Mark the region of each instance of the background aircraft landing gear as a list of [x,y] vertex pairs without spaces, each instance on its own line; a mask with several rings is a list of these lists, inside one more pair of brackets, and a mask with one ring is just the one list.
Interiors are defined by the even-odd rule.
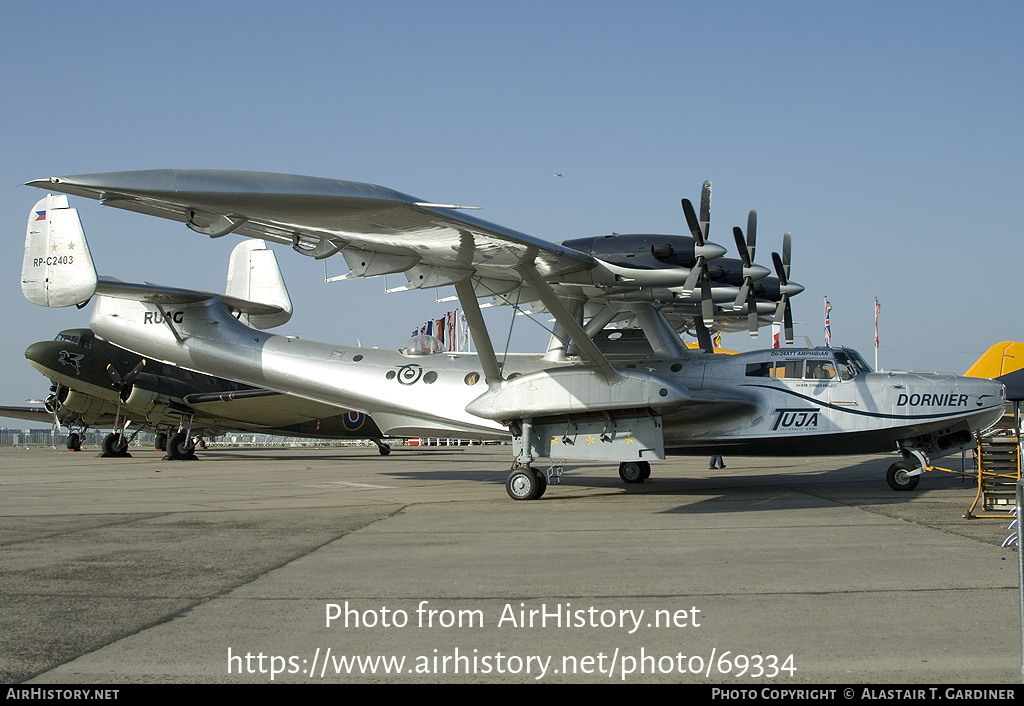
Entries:
[[650,462],[643,461],[631,462],[621,462],[619,466],[619,475],[621,480],[626,483],[640,483],[649,478],[651,473]]
[[915,489],[919,483],[920,475],[907,475],[911,472],[915,470],[915,465],[907,461],[899,461],[891,465],[887,471],[886,478],[888,484],[893,490],[900,491],[909,491]]
[[169,440],[167,450],[167,458],[174,460],[183,460],[194,459],[195,444],[187,432],[182,431],[177,433]]
[[67,435],[66,446],[67,450],[72,451],[81,451],[81,435],[77,432],[72,432]]
[[381,456],[389,456],[391,452],[391,447],[387,444],[377,439],[371,439],[377,445],[378,451]]
[[155,437],[155,450],[160,451],[166,451],[167,449],[168,434],[165,432],[158,432]]
[[515,500],[533,500],[541,498],[548,487],[547,479],[544,473],[533,469],[527,466],[520,466],[510,472],[506,482],[506,489],[509,496]]
[[115,432],[104,437],[102,444],[102,457],[128,457],[128,442],[123,433]]

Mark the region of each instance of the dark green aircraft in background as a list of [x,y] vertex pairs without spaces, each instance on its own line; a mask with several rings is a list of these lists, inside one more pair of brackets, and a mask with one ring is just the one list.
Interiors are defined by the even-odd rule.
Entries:
[[24,352],[30,364],[53,382],[43,408],[0,407],[0,415],[68,426],[67,449],[80,450],[83,431],[93,427],[109,427],[114,430],[103,439],[103,454],[110,456],[126,456],[129,444],[141,430],[156,433],[156,449],[166,451],[169,459],[191,458],[200,440],[233,431],[313,438],[373,440],[384,457],[390,453],[390,447],[382,441],[383,434],[371,418],[364,414],[144,359],[95,337],[89,329],[71,329],[60,332],[55,340],[34,343]]

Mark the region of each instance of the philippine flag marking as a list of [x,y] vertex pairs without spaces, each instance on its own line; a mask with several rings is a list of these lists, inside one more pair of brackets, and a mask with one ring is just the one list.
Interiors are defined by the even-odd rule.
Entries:
[[46,220],[46,211],[44,210],[42,211],[37,211],[35,220],[38,221],[42,221]]

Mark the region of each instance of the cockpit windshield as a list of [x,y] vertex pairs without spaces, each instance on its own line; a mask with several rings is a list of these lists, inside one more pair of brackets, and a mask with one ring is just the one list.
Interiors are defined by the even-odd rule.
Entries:
[[447,350],[444,344],[436,337],[429,335],[422,334],[411,337],[402,347],[399,352],[404,355],[411,356],[421,356],[430,355],[443,352]]
[[843,349],[834,351],[835,359],[840,371],[841,378],[845,380],[854,377],[859,374],[864,373],[871,372],[871,368],[859,353],[851,349]]
[[55,341],[69,343],[81,348],[91,348],[91,339],[87,337],[83,337],[65,332],[61,332],[55,337]]

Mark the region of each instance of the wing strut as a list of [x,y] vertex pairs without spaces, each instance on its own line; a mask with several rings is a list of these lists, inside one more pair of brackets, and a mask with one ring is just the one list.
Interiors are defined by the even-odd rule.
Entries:
[[454,284],[456,292],[462,306],[469,327],[477,346],[478,354],[488,388],[492,390],[497,388],[502,380],[501,372],[479,305],[471,280],[466,279]]
[[585,357],[595,366],[597,374],[608,384],[614,384],[622,381],[625,377],[612,366],[604,355],[588,336],[580,324],[537,271],[535,262],[531,259],[519,263],[513,268],[522,276],[523,280],[540,299]]

